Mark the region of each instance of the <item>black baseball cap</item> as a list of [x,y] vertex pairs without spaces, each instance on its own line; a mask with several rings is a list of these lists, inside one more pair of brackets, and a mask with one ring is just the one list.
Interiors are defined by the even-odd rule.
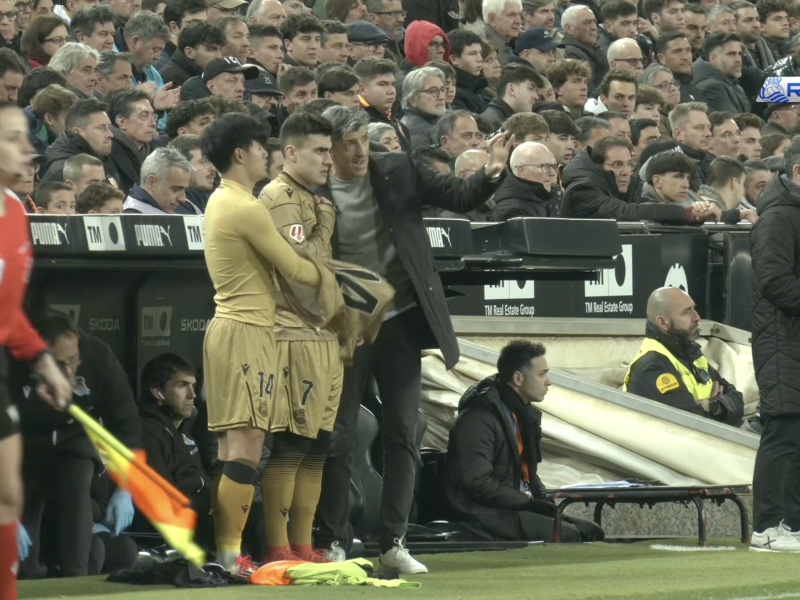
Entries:
[[382,44],[389,41],[389,37],[384,31],[374,24],[368,21],[364,21],[358,20],[347,25],[348,33],[348,39],[350,43],[357,43],[369,45],[374,44]]
[[208,62],[202,75],[202,81],[206,83],[223,73],[242,73],[247,81],[258,77],[259,73],[258,67],[254,65],[243,65],[234,57],[229,56],[227,57],[213,59]]
[[516,41],[515,48],[517,55],[525,50],[533,48],[542,51],[549,51],[558,48],[565,48],[565,45],[558,42],[554,39],[550,31],[541,27],[536,27],[527,30],[520,34]]
[[269,95],[280,95],[281,93],[274,78],[266,71],[259,69],[259,73],[257,77],[246,81],[245,86],[245,90],[250,93]]

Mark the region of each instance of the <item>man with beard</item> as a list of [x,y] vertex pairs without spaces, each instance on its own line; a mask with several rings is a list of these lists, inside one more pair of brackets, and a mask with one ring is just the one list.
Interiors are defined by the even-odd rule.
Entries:
[[436,122],[446,111],[445,99],[447,90],[444,86],[445,76],[441,70],[431,67],[423,67],[411,72],[405,79],[403,85],[403,105],[404,115],[401,122],[408,129],[412,151],[425,146],[438,145],[440,141],[436,134]]
[[658,402],[730,425],[737,426],[741,423],[744,408],[742,395],[709,364],[696,340],[699,336],[699,317],[693,299],[681,289],[670,287],[665,287],[654,290],[648,299],[645,338],[624,379],[623,390]]

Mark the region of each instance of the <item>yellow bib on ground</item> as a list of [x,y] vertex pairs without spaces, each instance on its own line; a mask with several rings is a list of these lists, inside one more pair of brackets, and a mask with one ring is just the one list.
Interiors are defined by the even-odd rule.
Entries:
[[[638,352],[631,363],[624,379],[623,390],[627,392],[628,385],[633,365],[644,355],[649,352],[656,352],[668,358],[671,363],[685,385],[696,401],[705,398],[709,398],[713,387],[713,383],[710,378],[706,383],[699,382],[690,370],[673,355],[663,344],[651,338],[645,338]],[[657,389],[663,394],[679,387],[680,383],[673,373],[665,373],[660,375],[656,384]],[[693,363],[696,368],[709,372],[708,360],[702,355]]]

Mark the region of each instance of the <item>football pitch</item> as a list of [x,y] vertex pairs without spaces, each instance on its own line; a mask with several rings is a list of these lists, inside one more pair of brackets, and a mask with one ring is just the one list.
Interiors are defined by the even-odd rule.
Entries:
[[[409,599],[498,600],[609,600],[624,599],[651,600],[763,600],[800,599],[800,555],[748,552],[746,547],[736,540],[711,540],[711,546],[734,546],[736,551],[668,551],[651,549],[651,543],[534,546],[523,550],[419,556],[430,570],[430,574],[406,577],[423,585],[418,589],[384,589],[368,587],[316,587],[290,586],[272,589],[259,586],[234,586],[218,589],[188,589],[130,586],[105,582],[104,577],[20,582],[20,599],[144,600],[192,599],[197,600],[244,600],[278,595],[282,598],[302,600],[340,598],[392,597]],[[683,548],[693,548],[690,544],[682,543]]]

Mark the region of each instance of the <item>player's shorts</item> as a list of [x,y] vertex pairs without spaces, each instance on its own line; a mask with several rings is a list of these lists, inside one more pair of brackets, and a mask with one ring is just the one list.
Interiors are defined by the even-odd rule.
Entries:
[[11,398],[7,383],[8,381],[8,363],[5,348],[0,347],[0,441],[20,432],[19,416],[15,405],[11,402]]
[[270,416],[273,409],[273,395],[275,387],[277,357],[273,328],[250,325],[229,319],[215,317],[207,329],[204,342],[204,374],[208,413],[208,430],[221,431],[240,428],[251,427],[269,431]]
[[342,389],[343,369],[337,339],[314,341],[277,341],[278,357],[274,409],[270,426],[270,432],[288,431],[300,436],[315,439],[319,431],[333,431]]

